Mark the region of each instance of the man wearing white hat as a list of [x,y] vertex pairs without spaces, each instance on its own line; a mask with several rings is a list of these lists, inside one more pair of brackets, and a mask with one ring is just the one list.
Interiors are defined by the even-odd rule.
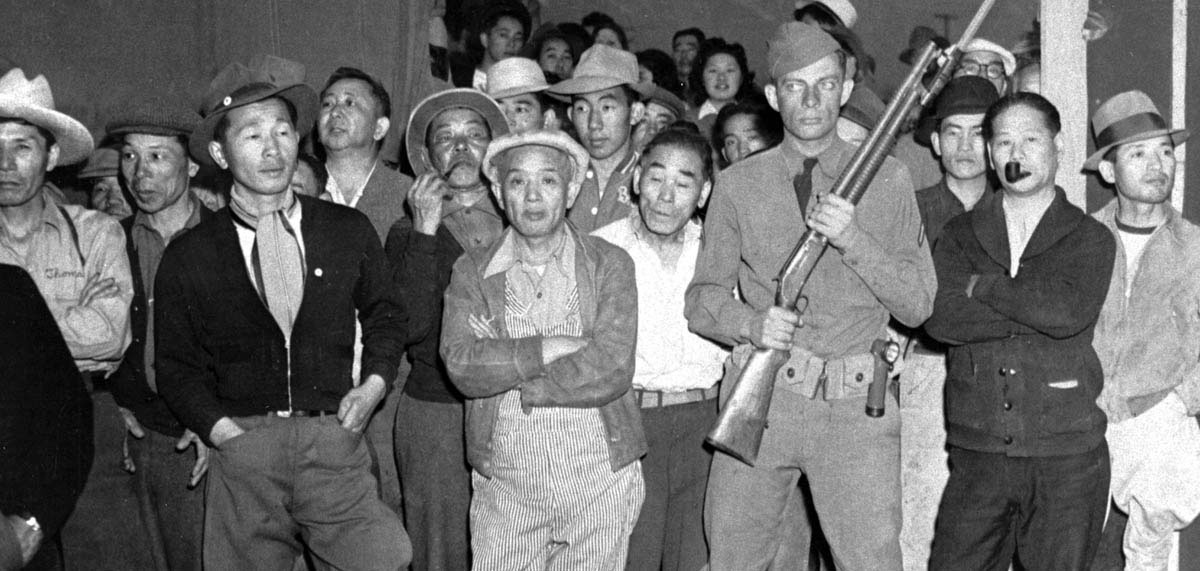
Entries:
[[579,231],[587,233],[627,216],[632,210],[631,194],[633,173],[637,158],[632,142],[633,126],[640,122],[644,113],[643,99],[653,95],[653,83],[640,83],[636,56],[629,52],[602,45],[595,45],[583,53],[572,78],[554,85],[548,91],[572,97],[572,104],[569,113],[581,141],[591,158],[579,196],[569,213],[569,218]]
[[540,129],[558,129],[559,119],[553,109],[547,104],[545,91],[550,87],[540,66],[535,60],[521,57],[511,57],[496,63],[489,73],[487,95],[497,101],[503,110],[511,133],[518,134]]
[[628,254],[598,237],[582,234],[566,223],[566,212],[584,182],[588,153],[563,132],[541,131],[503,137],[492,142],[484,161],[489,180],[512,225],[493,245],[470,248],[456,263],[446,297],[440,350],[451,379],[468,400],[466,411],[467,456],[472,468],[471,530],[476,569],[623,569],[630,537],[644,497],[644,483],[639,458],[646,453],[646,442],[632,388],[637,330],[637,302],[634,264]]
[[1092,119],[1097,151],[1084,163],[1085,170],[1094,170],[1118,192],[1115,200],[1093,215],[1118,238],[1113,274],[1092,341],[1106,376],[1098,402],[1109,418],[1107,433],[1112,465],[1110,491],[1117,506],[1129,515],[1123,545],[1127,569],[1167,569],[1172,533],[1189,525],[1200,513],[1200,430],[1195,417],[1200,411],[1200,367],[1195,354],[1200,338],[1200,227],[1184,219],[1169,203],[1177,165],[1175,150],[1191,134],[1185,129],[1171,129],[1148,96],[1137,90],[1116,95],[1100,106]]
[[58,166],[76,163],[88,158],[93,149],[93,138],[81,123],[55,109],[50,87],[44,76],[31,80],[17,67],[0,78],[0,262],[20,266],[33,277],[55,316],[80,371],[90,378],[101,378],[115,369],[130,341],[129,312],[132,290],[130,270],[125,254],[124,234],[116,220],[102,213],[59,203],[44,192],[46,173]]
[[954,78],[966,75],[974,75],[986,78],[996,87],[998,93],[1002,95],[1008,93],[1009,79],[1016,70],[1016,58],[1010,51],[991,41],[981,38],[974,38],[964,47],[962,58],[954,73]]

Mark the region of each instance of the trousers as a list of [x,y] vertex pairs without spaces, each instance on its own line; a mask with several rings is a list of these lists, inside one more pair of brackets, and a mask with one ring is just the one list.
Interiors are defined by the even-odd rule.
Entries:
[[[830,400],[811,399],[776,385],[756,466],[752,467],[720,452],[714,455],[705,508],[706,531],[710,542],[710,566],[713,571],[736,570],[795,569],[800,563],[779,561],[776,556],[791,543],[784,534],[799,527],[788,519],[805,516],[803,510],[790,509],[801,490],[797,485],[801,472],[806,473],[817,514],[838,570],[900,570],[902,565],[899,538],[901,524],[899,447],[900,417],[893,400],[882,418],[865,416],[865,397]],[[723,386],[723,396],[731,389]]]
[[1140,415],[1126,421],[1109,425],[1106,437],[1111,452],[1112,462],[1111,494],[1117,506],[1129,516],[1123,539],[1123,549],[1126,559],[1126,570],[1166,570],[1174,532],[1188,526],[1200,513],[1200,429],[1195,418],[1187,415],[1186,407],[1173,394],[1164,400]]
[[519,393],[513,390],[504,398],[492,444],[494,450],[490,478],[474,471],[471,478],[474,491],[470,509],[471,537],[475,569],[490,571],[540,569],[565,571],[583,569],[605,571],[622,569],[627,561],[629,538],[638,517],[645,491],[640,462],[635,461],[614,471],[610,464],[606,434],[597,409],[535,408],[528,415],[521,410]]
[[412,571],[454,571],[470,569],[470,547],[468,535],[468,525],[471,491],[470,470],[466,461],[464,435],[464,404],[421,401],[403,393],[397,406],[394,444],[403,492],[405,524],[410,533],[413,546]]
[[1110,466],[1107,446],[1102,443],[1092,450],[1081,454],[1047,457],[1010,457],[1000,454],[979,452],[955,447],[950,448],[950,478],[940,504],[929,569],[934,570],[1008,570],[1015,554],[1027,571],[1067,571],[1088,569],[1098,548],[1107,507]]
[[233,419],[247,432],[227,441],[210,456],[204,534],[204,567],[225,570],[290,570],[305,545],[320,563],[339,570],[400,570],[411,560],[411,546],[397,515],[382,502],[370,465],[371,461],[363,435],[343,429],[333,415],[306,418],[244,417]]
[[204,496],[203,484],[194,489],[188,489],[190,474],[196,460],[195,448],[189,448],[181,452],[174,449],[178,439],[146,428],[144,439],[129,438],[130,453],[136,468],[134,475],[134,488],[142,518],[142,524],[156,569],[160,571],[199,571],[201,567],[201,543],[203,530]]

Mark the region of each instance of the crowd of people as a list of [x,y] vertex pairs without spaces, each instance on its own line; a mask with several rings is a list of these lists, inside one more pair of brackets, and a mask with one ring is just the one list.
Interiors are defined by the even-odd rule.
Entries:
[[[78,524],[139,536],[155,569],[486,569],[748,570],[833,568],[848,570],[1091,569],[1112,505],[1128,516],[1121,549],[1128,569],[1166,569],[1172,534],[1200,515],[1200,292],[1200,229],[1171,207],[1177,149],[1190,132],[1170,128],[1151,99],[1137,90],[1110,96],[1091,117],[1097,151],[1082,165],[1061,165],[1060,112],[1041,94],[1037,50],[972,39],[937,101],[913,117],[858,202],[831,191],[887,107],[873,80],[876,63],[853,30],[859,15],[849,0],[801,0],[769,39],[764,81],[757,83],[742,46],[688,27],[673,34],[672,52],[632,51],[623,27],[604,14],[537,28],[523,3],[506,0],[484,4],[469,27],[479,50],[433,58],[433,74],[454,82],[394,118],[388,89],[363,69],[340,67],[314,90],[301,64],[273,55],[230,63],[205,88],[200,108],[152,92],[120,108],[97,141],[81,122],[57,110],[47,80],[14,67],[0,79],[0,370],[0,569],[104,568],[105,561],[71,561],[69,519],[104,490],[91,486],[100,467],[120,464],[134,481],[134,522],[115,511]],[[758,456],[750,463],[704,443],[751,355],[763,349],[782,355]],[[806,230],[828,239],[795,311],[779,306],[776,275]],[[1053,183],[1059,168],[1092,170],[1116,191],[1113,201],[1089,217]],[[76,205],[51,179],[56,168],[86,162],[74,177],[90,191],[89,205]],[[111,451],[100,444],[105,401],[121,421],[125,445]],[[863,412],[875,378],[888,379],[883,414]],[[929,28],[916,29],[904,63],[927,44],[950,45]],[[403,135],[403,161],[381,152],[389,131]],[[901,457],[921,465],[919,479],[902,479]],[[881,359],[877,347],[891,345],[898,360]],[[930,430],[907,428],[900,410]]]

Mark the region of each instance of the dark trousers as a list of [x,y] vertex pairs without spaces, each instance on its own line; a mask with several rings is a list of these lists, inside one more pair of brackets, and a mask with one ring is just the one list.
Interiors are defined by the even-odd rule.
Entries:
[[403,393],[396,410],[394,447],[403,490],[405,522],[413,543],[412,571],[447,571],[470,569],[469,513],[471,492],[470,469],[466,463],[463,404],[422,401]]
[[712,455],[704,446],[704,438],[717,419],[717,399],[641,410],[648,447],[647,455],[641,460],[646,493],[640,514],[630,539],[627,570],[666,571],[693,571],[703,568],[708,562],[708,549],[703,530],[703,505]]
[[206,569],[290,571],[305,544],[319,563],[338,569],[398,570],[407,565],[411,556],[410,544],[397,515],[381,501],[364,437],[341,427],[334,415],[313,418],[242,417],[234,420],[247,432],[226,442],[210,456],[210,468],[207,476],[203,557]]
[[68,571],[82,570],[95,571],[136,569],[153,569],[153,560],[144,534],[134,486],[134,477],[122,468],[122,443],[127,429],[110,392],[92,392],[94,423],[94,458],[87,482],[77,502],[74,510],[61,531],[64,566]]
[[201,567],[201,543],[203,527],[204,497],[202,485],[194,489],[187,488],[196,458],[195,448],[189,448],[181,452],[175,449],[177,439],[146,428],[144,439],[129,438],[129,448],[135,467],[135,488],[145,532],[157,571],[199,571]]
[[929,570],[1007,570],[1015,555],[1027,571],[1067,571],[1088,569],[1098,548],[1108,500],[1110,463],[1107,445],[1103,442],[1093,450],[1076,455],[1049,457],[1011,457],[950,447],[950,478],[940,504]]

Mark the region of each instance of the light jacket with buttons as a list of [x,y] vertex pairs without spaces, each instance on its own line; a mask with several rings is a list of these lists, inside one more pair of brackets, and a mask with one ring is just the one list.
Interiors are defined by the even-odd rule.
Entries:
[[[627,253],[602,239],[569,230],[575,249],[575,267],[581,325],[586,347],[548,364],[543,364],[542,337],[510,338],[505,326],[506,274],[502,272],[485,276],[487,267],[509,236],[503,235],[487,248],[471,248],[456,262],[446,294],[441,337],[441,354],[452,381],[467,399],[465,416],[468,463],[483,475],[490,478],[493,435],[502,399],[509,391],[519,390],[523,407],[598,408],[607,435],[610,464],[614,472],[640,458],[647,451],[640,413],[632,391],[637,331],[637,294],[634,263]],[[467,323],[470,315],[490,319],[498,331],[498,339],[478,338]]]
[[966,449],[1017,456],[1055,456],[1086,452],[1103,442],[1107,419],[1095,402],[1103,383],[1102,367],[1092,346],[1094,328],[1108,289],[1115,249],[1114,237],[1105,227],[1068,202],[1062,189],[1056,189],[1056,196],[1041,219],[1020,258],[1017,277],[1010,277],[1009,247],[1002,199],[958,216],[947,224],[933,252],[939,287],[932,317],[924,324],[928,334],[949,345],[945,399],[948,444]]
[[[1192,416],[1200,412],[1200,227],[1185,220],[1168,205],[1168,220],[1153,234],[1143,250],[1131,277],[1126,270],[1126,254],[1119,240],[1109,292],[1097,324],[1094,345],[1105,371],[1105,385],[1098,402],[1111,422],[1121,422],[1146,411],[1172,391],[1176,392]],[[1093,215],[1116,236],[1116,199]]]

